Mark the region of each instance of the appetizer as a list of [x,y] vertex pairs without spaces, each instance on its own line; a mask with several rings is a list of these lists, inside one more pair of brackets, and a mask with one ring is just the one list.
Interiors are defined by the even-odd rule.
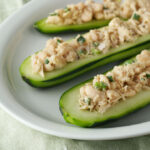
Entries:
[[131,17],[134,11],[138,11],[140,8],[144,8],[148,10],[150,9],[150,4],[149,0],[143,0],[145,1],[137,0],[125,0],[125,2],[121,3],[121,0],[103,0],[103,3],[99,3],[95,2],[92,0],[87,0],[87,1],[76,4],[67,5],[66,8],[62,9],[58,9],[51,13],[50,13],[48,17],[36,22],[34,25],[35,28],[44,33],[56,33],[68,31],[82,31],[91,29],[95,28],[99,28],[108,25],[108,24],[113,18],[118,17],[122,18],[127,19]]
[[112,120],[120,118],[136,110],[145,106],[150,103],[150,51],[144,49],[141,53],[134,58],[130,59],[121,65],[115,67],[111,70],[104,74],[100,74],[96,76],[92,79],[76,86],[65,92],[62,96],[60,100],[60,109],[62,113],[64,118],[67,122],[78,126],[85,127],[91,127]]
[[140,9],[139,11],[133,13],[133,16],[127,21],[123,21],[119,18],[115,18],[110,22],[108,26],[100,29],[91,30],[90,32],[83,35],[79,35],[73,39],[68,41],[63,41],[63,39],[57,37],[49,40],[48,41],[44,49],[28,57],[22,64],[20,68],[20,73],[24,80],[33,86],[38,87],[48,87],[64,82],[73,78],[81,74],[94,68],[105,64],[114,61],[129,57],[138,53],[143,49],[150,48],[150,13],[144,9]]

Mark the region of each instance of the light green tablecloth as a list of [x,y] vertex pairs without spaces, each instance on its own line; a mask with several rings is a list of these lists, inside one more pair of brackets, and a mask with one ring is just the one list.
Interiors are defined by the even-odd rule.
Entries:
[[[57,137],[49,135],[44,134],[29,128],[25,126],[8,115],[7,113],[0,109],[0,150],[150,150],[150,136],[147,136],[129,139],[124,140],[110,141],[87,141],[71,140]],[[0,0],[0,22],[2,22],[8,15],[12,14],[12,12],[21,7],[24,3],[28,1],[29,0]]]

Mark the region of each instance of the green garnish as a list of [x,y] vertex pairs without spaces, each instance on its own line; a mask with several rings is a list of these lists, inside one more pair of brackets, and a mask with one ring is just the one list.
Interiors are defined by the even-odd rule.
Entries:
[[108,80],[111,82],[113,82],[114,81],[112,77],[113,76],[107,76]]
[[70,8],[66,8],[68,7],[64,8],[65,13],[66,12],[69,12],[70,10]]
[[145,78],[141,78],[141,80],[145,81]]
[[129,60],[125,62],[125,65],[131,64],[135,62],[135,60]]
[[93,42],[93,46],[96,47],[100,46],[99,45],[99,42]]
[[98,50],[96,49],[95,49],[91,49],[92,54],[95,55],[102,53]]
[[50,16],[57,16],[59,14],[55,12],[52,13],[50,13]]
[[150,77],[150,74],[146,74],[146,76],[149,80]]
[[48,64],[49,62],[49,60],[47,58],[45,61],[45,64]]
[[59,39],[57,39],[57,43],[61,43],[62,41]]
[[104,6],[103,9],[106,10],[109,8]]
[[77,38],[77,42],[81,44],[82,44],[87,40],[81,35]]
[[94,86],[96,89],[102,90],[106,90],[107,86],[107,84],[106,83],[101,81],[102,82],[96,82]]
[[140,15],[139,15],[135,13],[133,16],[133,19],[138,20],[140,19]]
[[78,51],[77,50],[78,55],[83,55],[81,54],[85,55],[87,53],[86,50],[82,50],[82,49]]
[[84,102],[88,105],[90,105],[91,99],[92,98],[84,98]]

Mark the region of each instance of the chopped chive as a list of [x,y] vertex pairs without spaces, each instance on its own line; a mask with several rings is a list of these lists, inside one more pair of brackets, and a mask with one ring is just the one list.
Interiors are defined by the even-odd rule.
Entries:
[[108,80],[111,82],[113,82],[114,81],[112,77],[113,76],[107,76]]
[[59,39],[57,39],[57,43],[61,43],[62,41]]
[[138,20],[140,19],[140,15],[139,15],[135,13],[133,16],[133,19]]
[[149,80],[150,77],[150,74],[146,74],[146,76]]
[[84,54],[85,55],[87,53],[86,50],[82,50],[82,49],[78,51],[77,50],[78,55],[80,55]]
[[64,8],[65,13],[66,12],[69,12],[70,10],[70,8],[66,8],[68,7]]
[[49,60],[47,58],[45,61],[45,64],[48,64],[49,62]]
[[81,44],[82,44],[86,41],[84,37],[81,35],[77,38],[77,42]]
[[54,13],[50,13],[50,16],[55,16],[59,14],[55,12]]
[[107,86],[107,84],[106,83],[101,81],[102,82],[96,82],[94,86],[96,89],[101,90],[106,90]]
[[104,6],[103,9],[106,10],[109,8]]
[[126,60],[125,65],[131,64],[135,62],[135,60],[131,60],[133,59],[127,61]]
[[142,81],[145,81],[145,78],[141,78]]
[[99,42],[93,42],[93,46],[96,47],[100,46],[99,45]]
[[92,54],[95,55],[102,53],[98,50],[96,49],[95,49],[91,49]]
[[84,102],[88,105],[90,105],[91,99],[92,98],[84,98]]

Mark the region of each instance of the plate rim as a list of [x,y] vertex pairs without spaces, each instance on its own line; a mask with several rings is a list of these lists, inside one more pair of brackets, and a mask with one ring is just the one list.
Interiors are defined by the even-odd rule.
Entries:
[[[4,110],[14,118],[20,122],[33,129],[35,129],[44,133],[56,136],[70,139],[87,140],[112,140],[129,138],[149,134],[150,132],[149,125],[150,127],[150,121],[133,125],[126,126],[120,127],[109,128],[105,128],[99,129],[101,128],[90,129],[84,128],[79,128],[75,126],[71,126],[61,125],[58,123],[54,123],[51,121],[47,121],[39,117],[34,114],[31,114],[31,117],[27,116],[24,115],[25,111],[27,113],[32,113],[27,110],[23,110],[24,108],[20,105],[18,110],[16,110],[15,109],[15,104],[12,104],[14,107],[10,108],[10,106],[8,102],[2,99],[7,99],[5,98],[0,96],[0,107]],[[3,31],[4,27],[9,25],[9,22],[17,16],[18,16],[27,9],[31,10],[33,5],[39,5],[43,3],[43,2],[47,3],[49,0],[40,1],[34,0],[32,0],[26,4],[21,8],[15,12],[10,16],[3,21],[4,22],[0,24],[0,30],[3,34]],[[1,82],[0,86],[0,90],[4,91],[6,87],[5,88],[5,84],[2,79],[3,79],[2,72],[0,75],[0,82]],[[74,131],[79,130],[77,129],[81,130],[82,129],[82,132],[80,134],[75,132],[73,132],[77,134],[71,134],[71,130]],[[50,128],[46,127],[46,129],[44,123],[50,123],[51,127]],[[41,121],[42,119],[42,124],[35,124],[40,121]],[[0,64],[0,72],[2,71],[2,67]],[[5,41],[5,38],[1,41],[3,46],[3,40]],[[101,133],[96,135],[95,134],[95,133]],[[66,129],[63,132],[62,129]],[[34,117],[33,120],[30,118]]]

